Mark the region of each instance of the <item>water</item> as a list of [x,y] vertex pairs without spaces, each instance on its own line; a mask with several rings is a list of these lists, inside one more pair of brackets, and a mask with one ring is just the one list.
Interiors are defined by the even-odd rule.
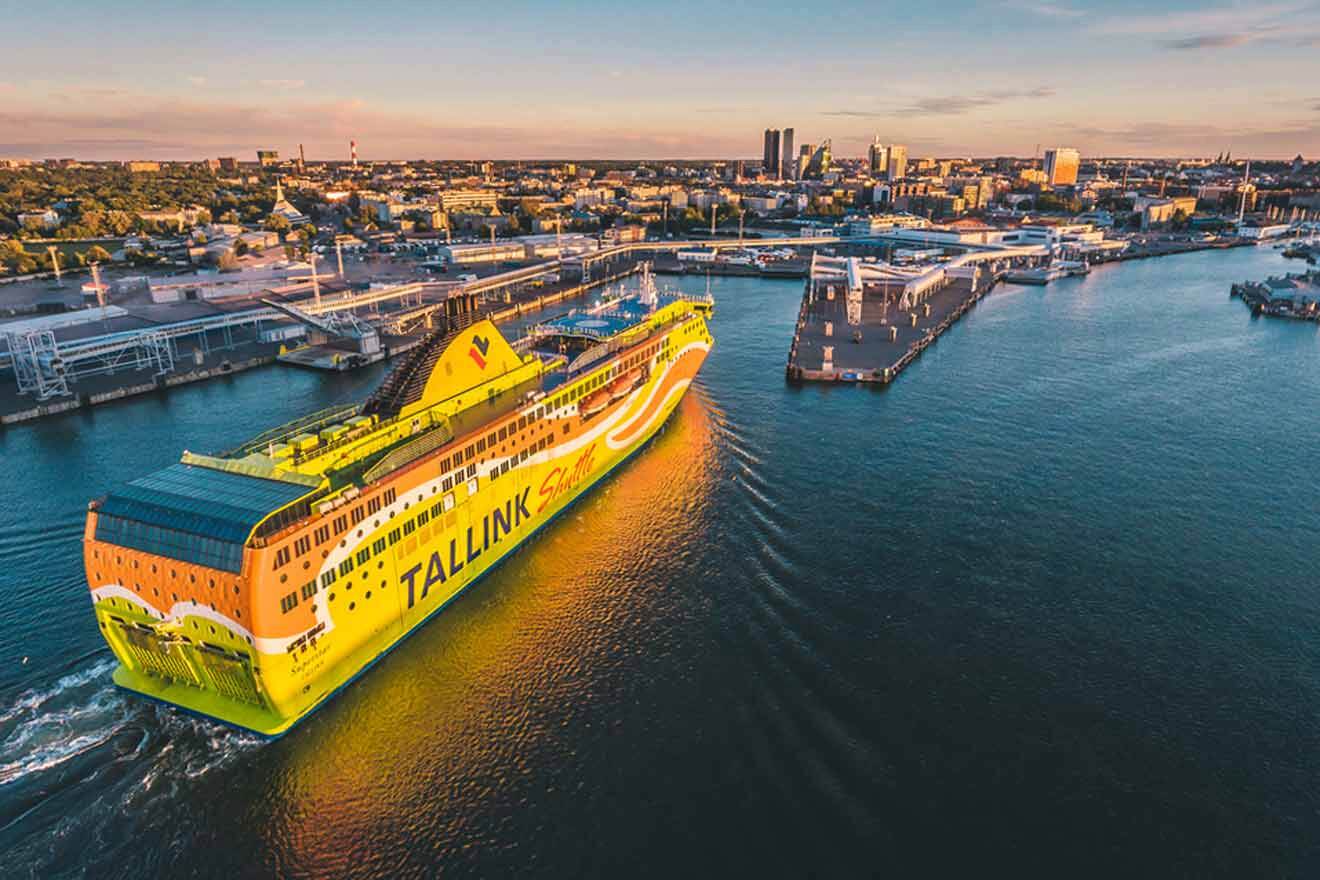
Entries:
[[933,875],[954,872],[1114,876],[1314,876],[1320,867],[1320,603],[1315,576],[1320,518],[1310,471],[1319,453],[1320,346],[1315,325],[1252,319],[1226,286],[1285,268],[1275,250],[1204,253],[1110,267],[1046,288],[1003,288],[984,300],[887,390],[784,385],[782,374],[801,283],[715,278],[717,347],[677,414],[647,450],[288,738],[266,742],[116,692],[82,584],[79,537],[87,498],[177,458],[180,448],[222,449],[284,418],[365,394],[379,373],[337,378],[272,368],[0,433],[10,499],[0,512],[0,858],[4,876],[397,876],[533,874]]

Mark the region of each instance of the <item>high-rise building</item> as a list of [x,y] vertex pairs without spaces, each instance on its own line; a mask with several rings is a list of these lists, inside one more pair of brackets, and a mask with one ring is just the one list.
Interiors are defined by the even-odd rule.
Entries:
[[1080,158],[1078,150],[1070,148],[1053,148],[1044,153],[1044,170],[1047,183],[1052,186],[1064,186],[1076,184],[1077,180]]
[[802,176],[805,178],[818,179],[830,171],[832,161],[831,152],[831,139],[826,139],[812,152],[806,168]]
[[869,170],[872,176],[878,177],[887,175],[889,162],[889,148],[881,143],[878,135],[868,149]]
[[794,129],[790,127],[784,129],[782,135],[782,146],[780,172],[780,176],[785,179],[791,179],[796,177],[794,142]]
[[903,179],[907,174],[907,146],[898,144],[888,145],[887,180],[892,181]]
[[279,153],[275,150],[258,150],[256,154],[258,162],[261,167],[267,167],[279,164]]
[[763,174],[773,179],[778,179],[780,175],[780,131],[776,129],[766,129],[764,133]]
[[815,145],[810,143],[805,143],[800,146],[798,154],[794,178],[799,179],[804,178],[811,159],[815,151]]

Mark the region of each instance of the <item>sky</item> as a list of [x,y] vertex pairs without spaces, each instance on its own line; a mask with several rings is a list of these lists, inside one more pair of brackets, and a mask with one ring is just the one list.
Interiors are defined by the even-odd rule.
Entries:
[[310,159],[347,159],[349,139],[356,139],[362,159],[759,158],[763,129],[794,127],[798,144],[831,138],[835,156],[861,156],[873,137],[908,145],[913,156],[1033,155],[1037,147],[1074,146],[1086,156],[1245,156],[1285,158],[1320,155],[1320,0],[1243,3],[1016,0],[982,3],[790,2],[522,2],[374,3],[230,0],[219,4],[50,1],[0,4],[0,157],[111,159],[195,159],[229,154],[251,161],[260,147],[295,156],[302,142]]

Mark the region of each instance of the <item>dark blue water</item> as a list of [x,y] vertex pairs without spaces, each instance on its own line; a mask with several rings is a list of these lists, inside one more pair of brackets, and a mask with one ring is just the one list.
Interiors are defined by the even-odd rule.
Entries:
[[1109,267],[1047,288],[1000,288],[886,390],[786,386],[781,376],[801,284],[717,278],[716,346],[698,383],[652,446],[291,736],[268,743],[115,692],[81,579],[80,537],[85,501],[112,484],[174,461],[180,449],[217,450],[293,415],[365,394],[379,374],[332,378],[274,368],[0,433],[9,499],[0,510],[0,855],[4,876],[324,876],[737,874],[1309,877],[1320,870],[1320,608],[1314,463],[1320,459],[1320,343],[1315,325],[1252,319],[1227,286],[1285,268],[1275,250],[1233,250]]

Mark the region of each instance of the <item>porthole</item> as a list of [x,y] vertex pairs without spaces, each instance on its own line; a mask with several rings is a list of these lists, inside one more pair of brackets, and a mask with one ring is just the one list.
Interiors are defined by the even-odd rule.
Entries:
[[368,591],[365,595],[365,599],[369,600],[372,596],[372,592]]
[[355,604],[354,602],[350,602],[349,606],[349,610],[352,611],[355,609]]

